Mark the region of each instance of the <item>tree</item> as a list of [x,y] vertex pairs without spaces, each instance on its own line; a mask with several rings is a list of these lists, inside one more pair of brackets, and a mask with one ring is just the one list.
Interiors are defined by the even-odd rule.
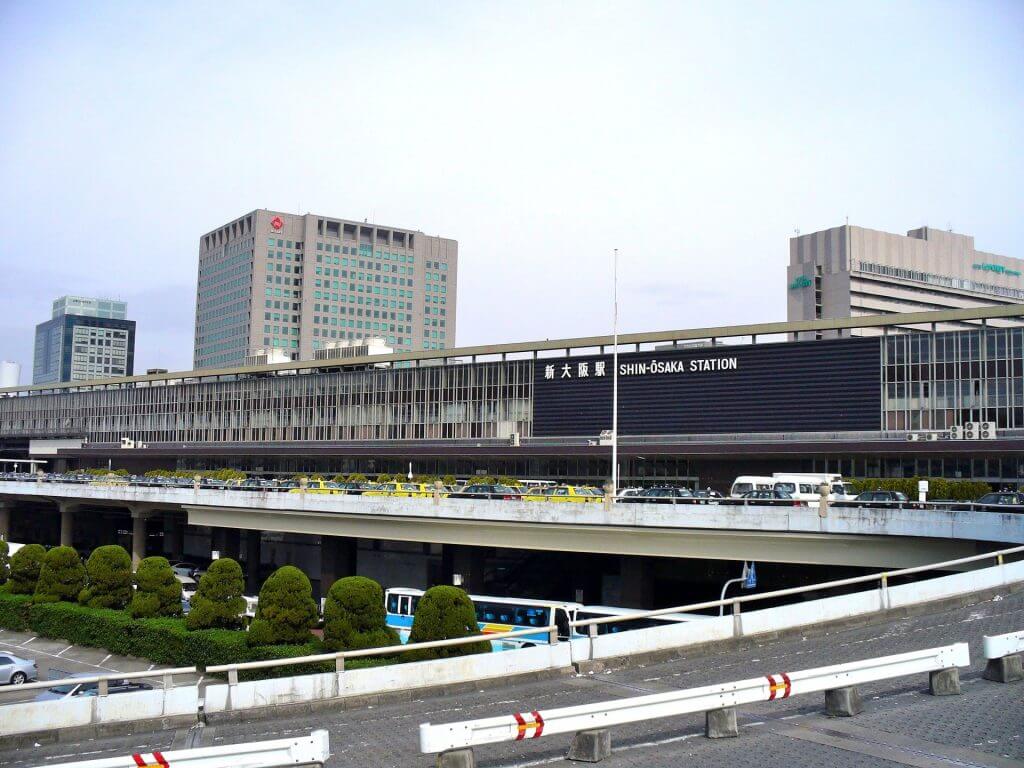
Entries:
[[[393,476],[389,474],[385,473],[381,473],[376,477],[376,482],[381,484],[391,482],[393,481]],[[404,478],[399,475],[399,481]]]
[[502,476],[497,479],[498,484],[509,486],[518,486],[519,484],[518,480],[509,476]]
[[337,580],[329,589],[324,607],[324,644],[327,649],[335,651],[382,647],[397,644],[399,640],[397,633],[386,626],[386,616],[383,590],[377,582],[366,577],[354,576]]
[[457,484],[457,480],[455,476],[450,474],[445,474],[442,479],[442,483],[447,486],[453,486]]
[[87,586],[78,594],[78,601],[83,605],[94,608],[125,609],[132,597],[132,566],[131,557],[125,549],[118,545],[105,545],[98,548],[92,552],[86,564]]
[[190,630],[215,628],[236,629],[243,627],[242,615],[246,607],[246,602],[243,596],[244,582],[242,571],[238,563],[230,558],[222,558],[213,562],[208,570],[199,580],[197,590],[190,602],[190,611],[186,619],[186,627]]
[[11,557],[9,582],[6,589],[12,594],[34,594],[43,560],[46,554],[45,548],[38,544],[30,544],[21,548]]
[[43,559],[33,599],[36,602],[75,602],[85,585],[86,570],[77,551],[70,546],[59,546],[48,551]]
[[[479,630],[474,605],[465,591],[453,586],[440,585],[428,589],[420,599],[416,608],[409,640],[409,644],[465,637],[479,634]],[[412,652],[417,660],[444,658],[491,652],[490,641],[484,641]]]
[[365,474],[356,472],[349,475],[348,480],[349,482],[353,482],[362,483],[368,482],[368,478]]
[[128,611],[133,618],[174,617],[182,614],[181,597],[182,592],[181,584],[177,579],[166,558],[158,556],[144,558],[140,563],[135,574],[136,591],[129,605]]
[[0,586],[6,583],[10,574],[10,569],[9,546],[6,540],[0,539]]
[[250,626],[247,639],[249,646],[281,644],[297,644],[307,642],[311,636],[310,630],[318,619],[317,605],[313,599],[311,583],[306,575],[295,566],[282,566],[270,575],[261,589],[255,618]]

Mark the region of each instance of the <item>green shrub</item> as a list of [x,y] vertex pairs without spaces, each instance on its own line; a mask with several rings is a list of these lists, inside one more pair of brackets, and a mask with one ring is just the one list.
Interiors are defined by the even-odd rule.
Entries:
[[243,626],[242,615],[246,607],[243,575],[239,564],[231,558],[222,558],[213,562],[208,570],[199,580],[196,593],[190,602],[190,611],[186,619],[186,625],[189,630],[218,628],[227,629],[237,629]]
[[[408,643],[425,642],[466,637],[479,634],[474,605],[465,591],[453,586],[440,585],[428,589],[418,602]],[[418,660],[444,658],[491,652],[490,641],[484,641],[455,646],[415,651],[408,654]]]
[[35,593],[36,587],[46,550],[40,544],[27,544],[20,549],[11,557],[9,582],[6,586],[10,594],[20,594],[31,595]]
[[335,651],[382,647],[397,644],[399,640],[397,633],[386,626],[383,590],[377,582],[366,577],[355,576],[338,579],[329,589],[324,608],[324,645],[328,650]]
[[35,602],[75,602],[85,585],[86,570],[77,551],[70,546],[59,546],[48,551],[43,560],[34,596]]
[[457,485],[457,480],[455,476],[450,474],[445,474],[442,479],[442,483],[445,485]]
[[954,480],[943,478],[928,478],[914,477],[912,478],[858,478],[849,481],[857,493],[878,490],[896,491],[904,493],[910,500],[916,501],[918,497],[918,480],[929,480],[928,500],[974,501],[992,489],[987,483],[978,481]]
[[474,484],[484,484],[489,485],[497,483],[494,477],[488,476],[484,476],[482,477],[472,477],[467,480],[467,485]]
[[509,476],[502,476],[497,479],[497,483],[500,484],[510,486],[516,486],[519,484],[517,479]]
[[32,599],[30,595],[12,594],[8,593],[5,587],[0,587],[0,628],[18,631],[23,631],[29,629],[29,611],[32,604]]
[[125,549],[118,545],[105,545],[98,548],[91,553],[86,565],[87,585],[78,595],[78,602],[93,608],[105,608],[122,609],[127,606],[132,596],[132,566],[131,557]]
[[349,475],[348,480],[350,482],[357,482],[364,483],[369,481],[366,475],[362,473],[353,473]]
[[249,629],[249,644],[253,646],[273,644],[301,644],[309,641],[311,635],[310,630],[318,620],[318,613],[309,578],[300,570],[292,566],[283,566],[272,573],[265,582],[260,592],[256,616]]
[[182,614],[181,600],[182,588],[166,558],[158,556],[144,558],[138,566],[135,576],[136,590],[128,609],[132,618],[176,617]]
[[5,584],[9,578],[10,570],[9,546],[7,541],[0,539],[0,585]]

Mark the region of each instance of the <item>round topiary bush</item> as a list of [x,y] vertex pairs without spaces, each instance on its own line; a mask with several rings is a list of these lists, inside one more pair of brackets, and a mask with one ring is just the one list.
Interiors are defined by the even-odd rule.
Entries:
[[86,570],[77,551],[70,546],[59,546],[48,551],[43,560],[33,599],[36,602],[75,602],[85,585]]
[[186,618],[186,627],[190,630],[217,628],[228,629],[237,629],[243,627],[242,615],[246,607],[246,602],[243,596],[244,582],[242,571],[237,561],[230,558],[220,558],[212,563],[209,569],[199,580],[197,590],[190,602],[190,611]]
[[132,597],[132,566],[131,557],[125,549],[118,545],[105,545],[94,550],[86,562],[87,586],[78,594],[78,600],[81,604],[94,608],[125,609]]
[[9,546],[6,540],[0,539],[0,585],[5,584],[9,578],[10,570]]
[[182,588],[166,558],[158,556],[144,558],[140,563],[135,574],[136,591],[129,605],[129,613],[133,618],[176,617],[182,614],[181,598]]
[[382,647],[399,643],[398,633],[386,626],[383,590],[377,582],[365,577],[354,576],[337,580],[329,589],[324,608],[324,643],[327,650],[335,651]]
[[34,594],[42,565],[46,552],[45,548],[38,544],[27,544],[20,549],[11,557],[10,566],[10,574],[7,589],[12,594],[22,594],[29,595]]
[[[479,630],[474,605],[465,591],[453,586],[440,585],[428,589],[420,599],[415,611],[409,642],[414,643],[459,638],[479,634]],[[491,652],[490,641],[485,641],[412,652],[417,659],[435,659]]]
[[250,626],[247,639],[250,646],[277,644],[300,644],[309,641],[311,637],[310,630],[318,619],[317,607],[312,595],[311,583],[306,575],[295,566],[282,566],[270,575],[261,589],[255,618]]

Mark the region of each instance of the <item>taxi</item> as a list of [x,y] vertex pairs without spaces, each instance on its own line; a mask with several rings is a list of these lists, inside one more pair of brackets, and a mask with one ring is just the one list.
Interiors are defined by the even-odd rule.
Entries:
[[560,486],[551,486],[533,490],[523,496],[523,501],[541,501],[561,503],[584,503],[601,502],[604,498],[602,492],[596,488],[581,486],[558,485]]
[[343,491],[339,488],[337,483],[321,480],[309,480],[305,488],[301,487],[291,488],[286,492],[291,493],[329,494],[341,494]]
[[[415,497],[420,498],[434,497],[434,488],[433,484],[405,482],[388,482],[378,485],[375,489],[363,491],[363,496]],[[441,496],[448,496],[442,490]]]

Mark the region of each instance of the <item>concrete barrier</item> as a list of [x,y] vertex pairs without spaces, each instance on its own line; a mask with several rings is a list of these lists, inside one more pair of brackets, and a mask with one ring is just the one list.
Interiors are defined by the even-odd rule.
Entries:
[[1024,662],[1021,657],[1024,652],[1024,630],[996,636],[984,636],[983,641],[983,646],[985,657],[987,661],[983,677],[988,680],[1003,683],[1013,682],[1024,680]]

